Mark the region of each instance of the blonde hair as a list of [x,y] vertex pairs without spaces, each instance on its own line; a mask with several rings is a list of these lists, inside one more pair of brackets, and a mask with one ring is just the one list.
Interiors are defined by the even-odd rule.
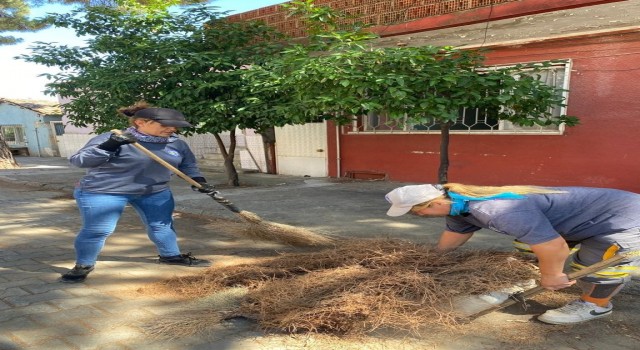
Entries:
[[451,191],[469,197],[482,197],[496,195],[502,193],[509,192],[522,195],[533,194],[566,193],[564,191],[536,186],[521,185],[509,186],[481,186],[467,185],[456,183],[450,183],[442,185],[447,191]]
[[[530,194],[542,194],[567,193],[564,191],[536,186],[523,185],[503,186],[482,186],[468,185],[456,183],[448,183],[442,185],[446,190],[457,193],[464,196],[477,198],[491,196],[507,192],[523,195]],[[426,202],[415,205],[411,210],[419,210],[430,206],[434,202],[439,202],[452,203],[445,195],[441,196]]]

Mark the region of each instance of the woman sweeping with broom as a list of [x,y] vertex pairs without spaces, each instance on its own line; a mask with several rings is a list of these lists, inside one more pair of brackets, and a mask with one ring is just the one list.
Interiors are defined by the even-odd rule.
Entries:
[[446,228],[440,237],[436,248],[444,252],[453,250],[467,242],[475,232],[483,228],[512,236],[519,241],[529,245],[538,260],[542,287],[551,290],[566,288],[574,284],[563,271],[566,259],[570,256],[570,247],[580,245],[576,253],[572,255],[572,268],[579,269],[609,258],[617,253],[627,257],[618,265],[580,279],[576,282],[582,291],[580,298],[560,308],[547,311],[537,318],[543,322],[553,324],[573,324],[606,316],[612,313],[611,298],[618,293],[630,279],[629,273],[640,267],[640,194],[612,189],[573,187],[548,188],[531,186],[512,186],[494,187],[474,186],[450,183],[442,185],[416,185],[397,188],[387,194],[385,199],[392,204],[387,214],[391,216],[400,216],[410,212],[416,215],[428,217],[446,217]]
[[210,262],[180,252],[173,224],[174,199],[168,185],[171,175],[170,171],[133,147],[134,142],[142,143],[160,157],[183,171],[200,184],[198,191],[208,193],[214,191],[213,186],[208,185],[197,167],[195,157],[187,144],[174,134],[179,128],[191,126],[180,112],[166,108],[153,108],[142,102],[118,111],[130,119],[130,127],[123,133],[104,133],[93,138],[69,160],[72,164],[81,168],[87,168],[87,173],[77,185],[74,194],[82,219],[82,227],[75,240],[76,265],[61,277],[62,282],[75,283],[84,281],[92,270],[108,236],[112,234],[126,205],[130,204],[137,212],[146,227],[149,238],[156,246],[159,256],[158,263],[189,266],[209,266]]

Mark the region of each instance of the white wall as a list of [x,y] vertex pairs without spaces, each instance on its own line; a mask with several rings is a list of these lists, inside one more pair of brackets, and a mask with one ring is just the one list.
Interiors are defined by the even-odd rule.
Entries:
[[68,158],[88,142],[94,135],[80,134],[76,134],[66,133],[66,126],[65,129],[65,134],[61,135],[57,137],[60,154],[61,157]]
[[[71,133],[67,131],[67,127],[65,127],[65,134],[58,137],[59,146],[60,148],[62,157],[68,157],[76,152],[88,142],[92,138],[96,136],[95,134],[77,133]],[[187,142],[197,158],[204,158],[206,154],[219,153],[217,143],[213,135],[209,134],[203,135],[195,135],[187,137],[180,137]]]
[[[264,150],[261,136],[251,131],[237,132],[237,146],[239,151],[241,170],[246,170],[266,172],[266,162],[264,154]],[[75,133],[69,132],[65,125],[65,134],[57,137],[61,157],[68,158],[86,144],[95,134],[87,134],[86,130],[72,129]],[[213,134],[202,134],[181,138],[185,140],[192,150],[197,159],[204,159],[213,157],[220,154],[219,148]],[[229,133],[221,134],[224,143],[228,146],[229,138]]]

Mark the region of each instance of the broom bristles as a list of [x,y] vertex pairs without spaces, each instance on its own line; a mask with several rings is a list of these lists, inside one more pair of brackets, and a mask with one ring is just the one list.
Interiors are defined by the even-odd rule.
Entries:
[[238,212],[237,214],[243,219],[248,222],[253,223],[259,223],[263,221],[263,219],[256,214],[254,213],[242,210],[243,211]]
[[259,216],[254,213],[245,211],[242,211],[237,214],[248,222],[249,226],[246,231],[247,235],[255,239],[274,241],[294,246],[328,246],[334,244],[335,239],[319,234],[309,230],[288,225],[270,222],[262,220]]

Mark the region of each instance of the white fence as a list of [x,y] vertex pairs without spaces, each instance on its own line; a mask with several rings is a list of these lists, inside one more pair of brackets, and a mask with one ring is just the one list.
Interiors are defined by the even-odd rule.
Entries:
[[[262,172],[266,172],[266,162],[264,154],[264,149],[261,135],[257,134],[251,130],[245,130],[236,132],[237,153],[240,157],[240,165],[243,170],[256,170]],[[214,159],[222,156],[216,140],[213,134],[201,134],[187,137],[180,137],[187,142],[198,160]],[[88,142],[95,135],[66,133],[57,137],[58,146],[60,151],[60,156],[67,158],[76,152]],[[229,144],[229,133],[221,134],[222,140],[227,148]]]

